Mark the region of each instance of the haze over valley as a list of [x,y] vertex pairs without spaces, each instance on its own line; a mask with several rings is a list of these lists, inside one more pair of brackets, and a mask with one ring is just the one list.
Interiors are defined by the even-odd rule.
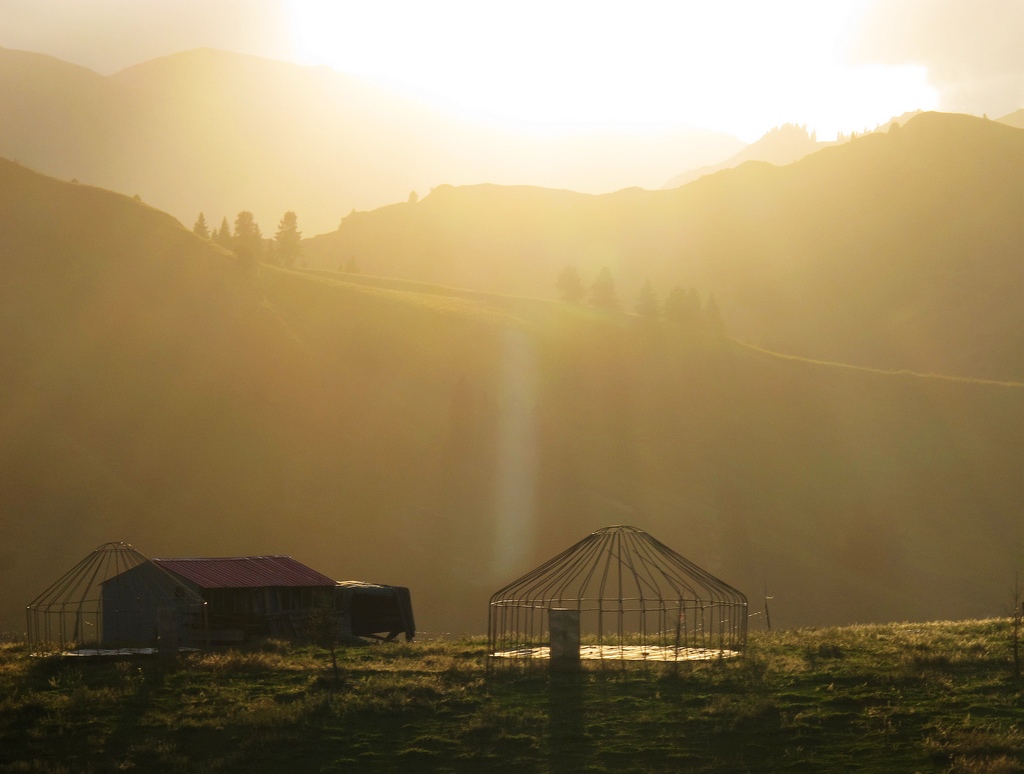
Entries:
[[[835,85],[835,102],[861,106],[860,113],[776,115],[745,95],[762,126],[674,112],[672,121],[529,121],[464,110],[399,81],[336,70],[306,36],[306,56],[285,61],[269,42],[218,50],[207,32],[175,50],[147,49],[129,64],[37,39],[13,22],[0,39],[0,450],[0,631],[21,631],[26,602],[89,551],[108,540],[126,540],[150,556],[290,555],[332,577],[408,585],[423,632],[480,633],[489,594],[600,526],[633,523],[758,601],[767,592],[779,627],[1000,615],[1024,553],[1024,98],[1012,78],[960,65],[958,80],[925,48],[865,34],[853,48],[887,71],[895,90],[880,107]],[[607,104],[629,92],[600,70]],[[583,108],[586,88],[546,105]],[[28,5],[12,3],[9,19],[32,19]],[[497,93],[507,85],[476,52]],[[807,25],[826,22],[804,8]]]

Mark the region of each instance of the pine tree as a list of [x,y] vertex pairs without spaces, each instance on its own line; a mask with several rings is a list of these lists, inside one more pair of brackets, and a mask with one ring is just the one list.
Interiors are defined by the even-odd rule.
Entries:
[[697,327],[701,320],[701,305],[699,293],[693,287],[685,291],[681,286],[675,285],[666,298],[664,306],[664,315],[666,320],[687,327]]
[[287,211],[279,224],[275,237],[275,251],[278,262],[282,265],[290,267],[295,263],[300,251],[301,232],[297,231],[297,217],[295,212]]
[[695,326],[700,324],[702,317],[702,310],[703,306],[701,300],[700,294],[696,288],[690,287],[687,292],[687,313],[690,323]]
[[234,251],[238,258],[246,262],[255,262],[260,259],[263,248],[262,233],[251,212],[242,210],[236,217],[234,226],[233,245]]
[[582,281],[578,272],[574,265],[567,265],[559,275],[556,283],[556,287],[559,291],[561,300],[570,303],[576,303],[583,299],[585,295],[585,290]]
[[614,280],[606,265],[601,270],[591,287],[591,304],[597,307],[612,310],[619,308],[616,294]]
[[216,233],[214,241],[221,246],[227,249],[232,249],[233,245],[232,237],[230,227],[226,215],[222,220],[220,228]]
[[210,239],[211,235],[203,212],[200,212],[197,220],[194,225],[193,230],[194,233],[204,239]]
[[725,328],[718,305],[713,295],[709,295],[708,300],[703,313],[703,318],[706,329],[717,335],[724,335]]
[[661,311],[657,297],[648,278],[640,292],[636,306],[636,311],[640,316],[651,319],[656,319],[660,317]]
[[685,319],[686,297],[686,292],[681,286],[675,285],[666,296],[663,309],[664,316],[667,321],[674,323],[680,323]]

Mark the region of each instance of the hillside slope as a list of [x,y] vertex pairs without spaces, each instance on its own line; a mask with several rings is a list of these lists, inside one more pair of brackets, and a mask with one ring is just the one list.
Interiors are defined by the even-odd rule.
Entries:
[[89,550],[108,540],[126,540],[153,557],[288,553],[332,576],[409,585],[421,630],[482,632],[489,593],[594,529],[613,523],[634,523],[752,596],[768,584],[778,625],[963,617],[999,613],[1024,541],[1021,524],[1024,387],[875,372],[784,358],[695,331],[548,301],[309,275],[265,266],[253,273],[154,209],[107,191],[52,180],[5,161],[0,164],[0,357],[6,385],[0,401],[0,629],[20,629],[23,606]]
[[1024,380],[1024,204],[1024,131],[970,116],[930,113],[914,117],[906,125],[823,150],[784,168],[750,162],[669,191],[628,190],[600,197],[540,189],[488,187],[439,188],[415,205],[400,204],[346,217],[338,231],[303,242],[308,264],[332,269],[352,261],[364,272],[502,292],[553,297],[558,272],[573,263],[589,283],[604,265],[612,270],[622,302],[629,308],[646,278],[662,296],[676,283],[714,294],[734,336],[790,354],[874,367],[992,379]]

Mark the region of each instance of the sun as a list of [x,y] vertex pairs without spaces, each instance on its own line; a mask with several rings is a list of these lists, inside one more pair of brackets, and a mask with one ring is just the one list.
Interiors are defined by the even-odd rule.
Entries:
[[287,11],[295,60],[308,64],[325,64],[342,72],[377,79],[476,118],[527,127],[646,127],[682,124],[722,130],[751,142],[772,127],[787,122],[805,124],[824,138],[839,131],[861,131],[908,110],[933,108],[938,99],[923,67],[855,66],[845,60],[844,48],[866,0],[762,2],[734,0],[703,4],[645,0],[598,2],[535,0],[480,2],[437,0],[429,3],[380,0],[370,3],[290,0]]

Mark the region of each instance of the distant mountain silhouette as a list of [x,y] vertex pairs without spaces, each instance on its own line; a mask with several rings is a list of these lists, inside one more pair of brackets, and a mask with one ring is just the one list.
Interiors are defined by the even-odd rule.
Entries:
[[1016,128],[1020,128],[1024,129],[1024,108],[1022,108],[998,119],[999,122]]
[[721,170],[735,167],[748,161],[759,161],[781,166],[789,164],[823,148],[836,144],[836,142],[820,142],[803,127],[791,124],[785,124],[771,130],[758,140],[743,149],[723,162],[690,170],[674,177],[661,187],[666,189],[675,188]]
[[179,53],[134,66],[109,77],[38,54],[0,49],[0,154],[46,173],[136,195],[190,224],[202,210],[212,224],[243,210],[251,210],[268,233],[286,210],[297,211],[300,226],[308,235],[334,229],[344,213],[406,199],[411,190],[425,191],[439,183],[531,183],[598,193],[635,185],[658,186],[668,169],[707,163],[743,147],[736,138],[696,128],[637,135],[622,131],[517,134],[507,129],[446,114],[415,99],[323,67],[308,67],[208,49]]
[[[1001,615],[1024,533],[1019,508],[1024,498],[1024,388],[864,370],[781,357],[706,332],[580,305],[382,279],[245,265],[155,209],[107,190],[55,180],[0,159],[0,587],[0,631],[19,631],[27,602],[104,540],[125,539],[150,555],[290,554],[335,577],[408,585],[426,632],[482,632],[489,594],[579,537],[608,524],[636,523],[753,597],[768,583],[777,626]],[[501,220],[489,205],[468,213],[489,229],[526,230],[519,261],[531,262],[535,210],[573,230],[575,201],[615,204],[603,212],[612,231],[624,229],[635,214],[621,203],[653,196],[640,191],[599,198],[528,189],[486,189],[507,211]],[[811,158],[834,159],[805,173],[814,182],[848,153],[890,148],[890,172],[909,182],[900,195],[920,199],[906,160],[884,137],[864,139]],[[974,124],[927,116],[896,134],[909,147],[945,136],[968,148]],[[956,293],[945,304],[953,313],[978,292],[1000,307],[982,280],[942,261],[926,271],[954,272]],[[432,220],[431,207],[479,190],[450,189],[401,208]],[[957,171],[980,190],[1001,190],[966,151]],[[724,207],[715,189],[751,174],[738,169],[701,183],[699,197]],[[845,182],[857,196],[879,196],[868,173]],[[792,262],[785,288],[800,299],[802,262]],[[753,276],[769,299],[781,292],[763,269]],[[678,196],[662,195],[658,215],[680,211]],[[863,264],[896,260],[899,253],[857,254]],[[871,313],[887,318],[878,296],[863,301]],[[908,280],[921,278],[899,261],[890,270]],[[754,189],[745,201],[759,210],[766,189]],[[983,242],[972,254],[990,268]],[[841,309],[834,283],[822,291]],[[958,201],[959,217],[981,217]],[[754,165],[770,181],[780,170]],[[440,275],[446,254],[433,254]],[[1003,152],[999,134],[985,134]]]
[[516,294],[556,297],[555,280],[565,265],[574,264],[588,283],[604,265],[612,270],[622,296],[633,299],[648,278],[662,297],[676,283],[715,294],[731,333],[745,340],[795,355],[889,369],[1024,381],[1024,290],[1022,212],[1024,208],[1024,170],[1012,161],[1024,157],[1024,131],[965,115],[927,113],[897,127],[818,152],[784,168],[752,161],[669,191],[626,190],[601,197],[532,188],[440,187],[414,205],[400,204],[346,217],[339,231],[304,242],[309,265],[335,269],[353,259],[364,272]]
[[[724,161],[717,164],[693,169],[676,176],[662,186],[663,189],[675,188],[715,172],[736,167],[748,161],[760,161],[779,166],[784,166],[797,161],[814,152],[848,141],[850,136],[840,136],[836,141],[818,141],[813,133],[808,133],[805,127],[789,124],[785,124],[771,130],[758,140]],[[887,132],[893,124],[902,125],[920,112],[916,111],[896,117],[876,128],[873,132]]]

